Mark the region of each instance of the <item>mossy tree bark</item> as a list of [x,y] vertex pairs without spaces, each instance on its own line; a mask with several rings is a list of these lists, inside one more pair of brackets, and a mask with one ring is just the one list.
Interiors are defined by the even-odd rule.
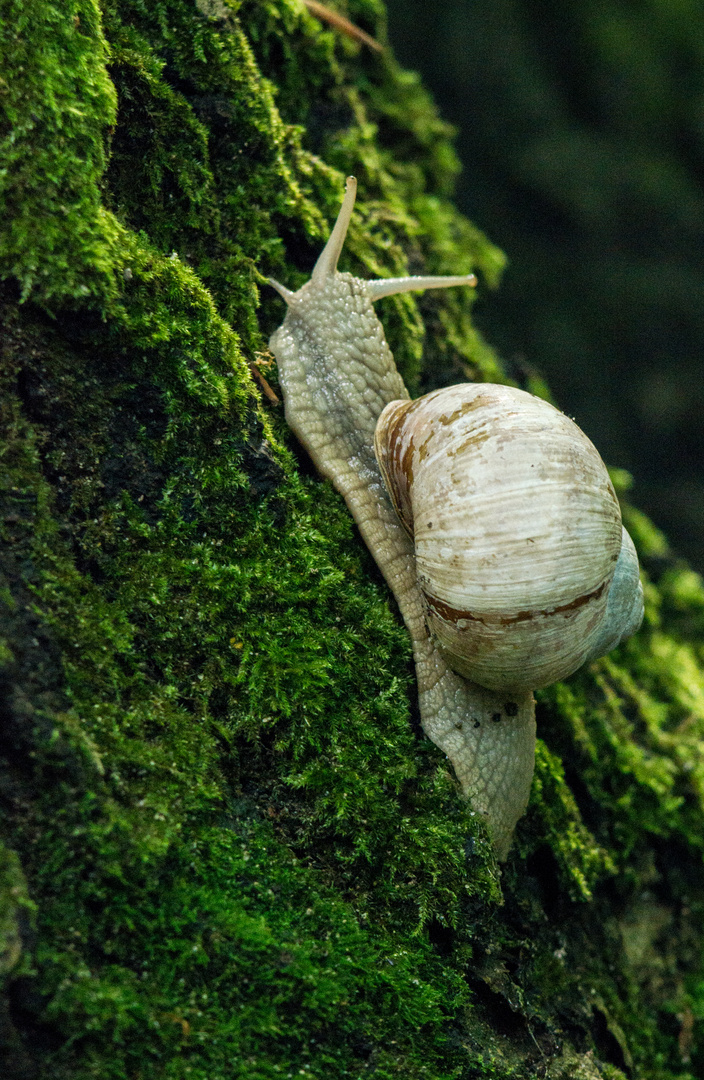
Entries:
[[[539,696],[539,757],[530,805],[502,871],[443,759],[416,726],[410,646],[395,609],[338,496],[315,476],[260,382],[278,385],[266,338],[282,317],[282,302],[262,285],[268,273],[294,288],[305,280],[339,204],[344,173],[358,176],[361,196],[343,267],[368,275],[477,271],[493,287],[503,258],[449,202],[456,165],[449,134],[418,82],[392,61],[319,24],[296,0],[111,0],[100,10],[94,0],[2,0],[2,150],[2,566],[3,869],[0,873],[3,1077],[12,1078],[313,1078],[604,1077],[685,1078],[702,1069],[697,1037],[704,1008],[701,961],[704,683],[701,646],[704,588],[637,511],[625,506],[626,519],[650,573],[645,629],[618,652]],[[412,391],[468,377],[502,381],[500,362],[471,328],[471,297],[459,292],[384,300],[386,333]],[[383,40],[380,0],[350,0],[345,13]]]

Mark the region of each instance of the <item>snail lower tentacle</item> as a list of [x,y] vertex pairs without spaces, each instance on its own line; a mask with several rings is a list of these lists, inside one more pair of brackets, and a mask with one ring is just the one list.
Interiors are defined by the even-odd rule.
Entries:
[[[411,402],[372,306],[374,299],[401,291],[475,283],[472,276],[391,279],[368,283],[336,269],[354,203],[357,183],[350,177],[340,215],[308,282],[296,294],[272,282],[289,307],[283,324],[270,340],[278,362],[287,421],[320,470],[343,495],[365,541],[394,594],[412,639],[423,731],[449,758],[474,811],[485,819],[499,859],[506,858],[514,828],[527,806],[535,756],[534,688],[566,675],[619,635],[611,624],[606,632],[601,625],[608,607],[611,618],[626,620],[628,633],[637,628],[642,602],[634,594],[633,553],[624,540],[616,498],[598,454],[575,425],[550,405],[510,388],[466,384]],[[550,582],[557,564],[576,580]],[[515,508],[522,498],[530,500],[523,517]],[[584,554],[596,545],[596,554],[580,569]],[[456,393],[449,404],[440,396]]]

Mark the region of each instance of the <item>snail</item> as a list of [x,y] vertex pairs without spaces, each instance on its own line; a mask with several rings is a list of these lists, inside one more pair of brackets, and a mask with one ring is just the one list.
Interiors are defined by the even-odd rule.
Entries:
[[534,690],[572,674],[583,663],[604,654],[638,629],[644,611],[637,556],[622,522],[617,498],[598,452],[573,421],[545,401],[513,387],[479,383],[447,387],[411,402],[372,306],[376,299],[406,291],[475,284],[474,275],[362,280],[336,270],[356,198],[356,180],[350,176],[337,221],[307,283],[295,293],[269,279],[288,307],[284,321],[269,342],[277,361],[288,423],[321,472],[342,493],[363,537],[395,597],[412,640],[422,726],[427,736],[448,756],[464,794],[486,822],[498,859],[505,860],[516,824],[527,806],[535,759]]

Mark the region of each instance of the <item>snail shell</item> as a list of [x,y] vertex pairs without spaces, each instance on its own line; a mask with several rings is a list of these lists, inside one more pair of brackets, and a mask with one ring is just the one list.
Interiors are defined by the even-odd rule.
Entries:
[[[540,688],[569,675],[588,659],[604,653],[638,627],[642,614],[642,595],[632,543],[622,526],[619,504],[605,466],[593,444],[572,420],[548,403],[521,390],[502,385],[468,384],[442,389],[414,401],[403,400],[389,403],[378,420],[374,444],[381,471],[397,512],[414,541],[418,582],[425,601],[428,626],[447,663],[459,674],[489,689],[516,692]],[[624,551],[615,588],[611,588],[622,547]]]

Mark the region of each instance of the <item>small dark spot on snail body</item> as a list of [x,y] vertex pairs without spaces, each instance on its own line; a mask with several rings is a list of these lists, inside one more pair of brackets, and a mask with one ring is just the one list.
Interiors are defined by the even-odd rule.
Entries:
[[492,714],[492,721],[495,723],[500,722],[502,718],[502,714],[499,712]]
[[514,702],[507,702],[504,706],[505,712],[508,717],[513,717],[517,716],[519,711],[518,704]]
[[479,728],[481,725],[479,720],[475,720],[473,725],[475,729]]
[[458,720],[454,725],[457,730],[461,730],[463,726],[462,722]]

